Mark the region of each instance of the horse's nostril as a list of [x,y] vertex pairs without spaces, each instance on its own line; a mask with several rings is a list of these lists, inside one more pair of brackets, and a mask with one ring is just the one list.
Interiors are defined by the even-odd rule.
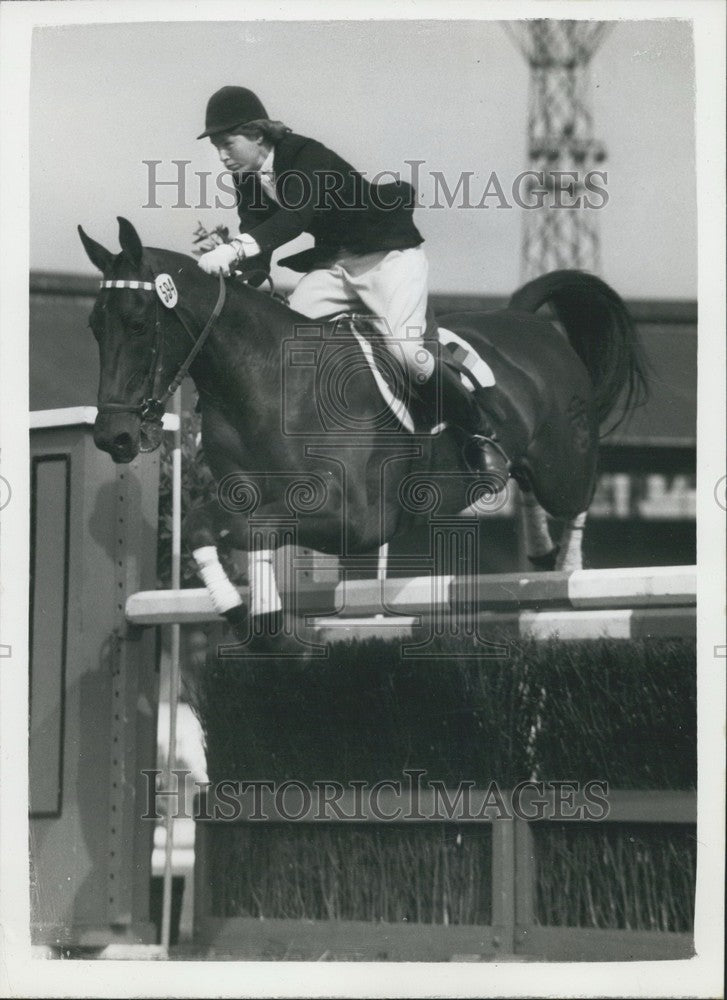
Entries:
[[132,444],[132,439],[130,434],[123,432],[124,433],[117,434],[113,443],[114,450],[118,452],[124,452],[128,451]]

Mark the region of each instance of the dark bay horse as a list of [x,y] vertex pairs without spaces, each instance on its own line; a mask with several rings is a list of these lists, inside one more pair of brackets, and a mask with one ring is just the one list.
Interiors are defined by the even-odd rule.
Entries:
[[[227,280],[224,306],[189,369],[200,397],[203,454],[218,485],[218,495],[188,519],[184,532],[215,606],[241,632],[247,613],[216,557],[219,543],[251,552],[251,614],[279,616],[280,604],[272,575],[270,551],[285,541],[340,555],[372,551],[417,516],[454,515],[471,506],[478,489],[464,463],[460,437],[453,431],[412,436],[386,410],[356,340],[338,324],[310,320],[239,280]],[[495,429],[510,462],[508,471],[524,495],[530,554],[544,562],[553,558],[544,512],[567,521],[558,566],[569,568],[580,559],[580,529],[594,490],[600,425],[615,414],[625,415],[645,393],[644,369],[635,328],[620,297],[600,279],[579,271],[557,271],[534,280],[514,294],[506,310],[443,315],[438,322],[468,340],[488,362],[496,378],[499,408]],[[105,279],[89,320],[100,350],[101,371],[94,441],[118,463],[131,461],[160,422],[160,399],[221,301],[223,282],[204,274],[192,258],[167,250],[144,248],[132,224],[119,218],[121,254],[114,255],[78,229],[86,252]],[[562,329],[535,311],[549,305]]]

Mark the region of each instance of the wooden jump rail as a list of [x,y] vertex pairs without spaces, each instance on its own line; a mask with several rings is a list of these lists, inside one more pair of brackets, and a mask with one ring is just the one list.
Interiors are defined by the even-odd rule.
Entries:
[[[696,568],[690,565],[522,574],[500,574],[456,578],[452,576],[346,580],[334,585],[306,583],[282,596],[285,607],[311,627],[322,631],[327,639],[409,634],[418,627],[456,618],[476,623],[480,628],[501,629],[532,638],[590,639],[604,636],[627,639],[651,636],[670,637],[695,635],[696,625]],[[218,619],[205,589],[138,592],[126,601],[126,619],[134,625],[192,624]],[[243,599],[247,598],[246,588],[240,589]]]

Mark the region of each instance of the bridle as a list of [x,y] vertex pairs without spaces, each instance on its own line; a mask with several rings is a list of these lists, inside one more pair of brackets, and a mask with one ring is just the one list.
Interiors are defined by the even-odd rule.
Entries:
[[[224,276],[220,272],[218,297],[212,312],[200,334],[196,338],[183,315],[176,307],[178,302],[178,293],[172,278],[167,274],[159,274],[151,281],[126,279],[102,280],[100,284],[102,289],[128,289],[155,292],[157,297],[155,320],[155,336],[149,369],[145,381],[145,388],[148,393],[139,404],[110,403],[98,403],[98,413],[135,413],[140,416],[143,428],[141,451],[150,451],[158,447],[163,415],[168,401],[181,384],[213,328],[224,306],[226,295]],[[163,341],[160,304],[174,313],[194,345],[177,370],[172,380],[164,391],[160,393],[159,382],[163,372],[162,355]],[[145,436],[152,443],[147,447],[143,446]]]

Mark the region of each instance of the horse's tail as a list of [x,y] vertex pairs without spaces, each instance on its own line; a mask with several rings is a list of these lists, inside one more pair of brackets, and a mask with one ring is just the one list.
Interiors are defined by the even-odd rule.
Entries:
[[635,325],[623,301],[613,289],[599,278],[578,270],[561,270],[548,273],[528,283],[514,293],[509,302],[510,308],[533,313],[544,305],[549,304],[556,318],[564,327],[572,346],[587,368],[595,390],[595,399],[600,422],[606,421],[620,403],[620,411],[607,433],[615,429],[635,407],[644,403],[648,397],[647,380],[647,364]]

